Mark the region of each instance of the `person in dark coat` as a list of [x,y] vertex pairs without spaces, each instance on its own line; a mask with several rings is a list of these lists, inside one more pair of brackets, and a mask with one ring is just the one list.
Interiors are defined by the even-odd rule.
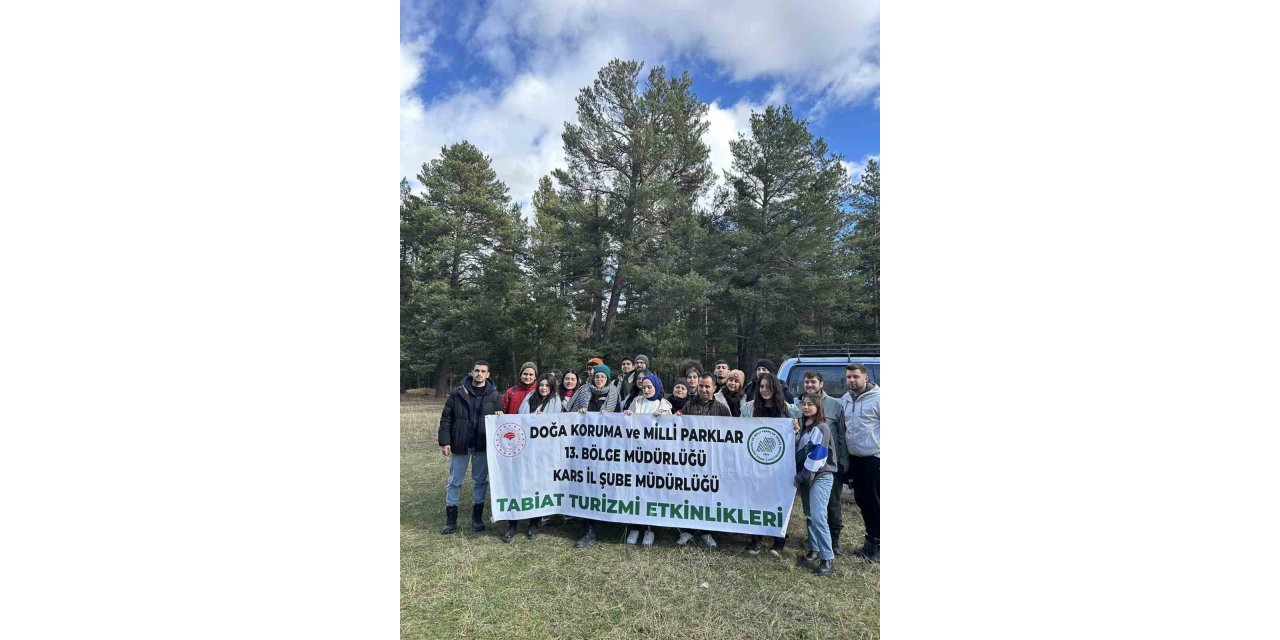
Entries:
[[[777,367],[771,360],[765,359],[760,359],[757,364],[753,380],[749,383],[744,391],[744,402],[748,402],[755,399],[755,392],[758,387],[760,376],[766,373],[777,376]],[[795,404],[794,397],[783,382],[782,387],[783,397],[789,406]]]
[[443,455],[451,460],[446,490],[446,523],[441,533],[452,534],[456,529],[461,488],[470,461],[473,482],[472,531],[479,532],[485,529],[482,519],[483,508],[488,487],[487,459],[485,453],[486,442],[484,416],[502,412],[501,398],[497,388],[489,378],[490,368],[486,361],[480,360],[473,365],[473,370],[447,398],[440,420],[438,440]]

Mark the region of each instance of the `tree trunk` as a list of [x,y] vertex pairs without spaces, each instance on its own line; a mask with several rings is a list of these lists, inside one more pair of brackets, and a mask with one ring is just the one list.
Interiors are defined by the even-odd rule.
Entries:
[[434,394],[436,398],[446,397],[451,390],[448,387],[448,382],[449,372],[447,360],[442,358],[438,364],[436,370],[434,388]]
[[613,325],[616,319],[623,280],[624,271],[626,264],[625,254],[619,256],[618,265],[614,275],[611,290],[608,309],[604,324],[601,340],[607,340]]

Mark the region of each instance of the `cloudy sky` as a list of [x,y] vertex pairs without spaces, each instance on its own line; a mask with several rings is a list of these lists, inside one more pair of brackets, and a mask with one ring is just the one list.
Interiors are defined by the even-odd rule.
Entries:
[[879,0],[833,0],[805,2],[803,10],[772,0],[649,0],[645,2],[583,0],[455,2],[432,0],[401,0],[400,61],[400,170],[413,185],[422,164],[438,155],[441,147],[467,138],[493,159],[497,173],[525,209],[539,178],[564,163],[560,136],[565,121],[575,121],[575,96],[611,58],[641,59],[649,66],[664,65],[670,74],[691,73],[695,93],[710,106],[710,129],[706,136],[716,174],[730,163],[728,141],[749,128],[749,114],[771,104],[788,104],[856,170],[871,156],[879,157]]

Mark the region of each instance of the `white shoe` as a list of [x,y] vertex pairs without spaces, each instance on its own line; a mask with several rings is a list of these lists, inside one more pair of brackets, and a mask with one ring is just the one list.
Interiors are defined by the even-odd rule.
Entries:
[[626,540],[626,544],[633,545],[637,543],[639,536],[640,530],[632,529],[628,531]]
[[693,539],[693,535],[687,532],[681,532],[675,543],[679,546],[683,546]]
[[701,538],[702,542],[706,545],[707,548],[712,549],[716,548],[717,544],[711,534],[703,534]]
[[652,545],[654,541],[654,532],[650,529],[646,529],[644,533],[642,545],[647,547]]

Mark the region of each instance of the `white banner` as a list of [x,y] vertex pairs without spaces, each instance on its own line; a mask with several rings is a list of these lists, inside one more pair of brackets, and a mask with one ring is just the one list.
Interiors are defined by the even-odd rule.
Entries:
[[517,520],[559,513],[603,521],[780,536],[786,530],[796,492],[793,430],[789,419],[593,413],[486,416],[487,454],[493,520]]

